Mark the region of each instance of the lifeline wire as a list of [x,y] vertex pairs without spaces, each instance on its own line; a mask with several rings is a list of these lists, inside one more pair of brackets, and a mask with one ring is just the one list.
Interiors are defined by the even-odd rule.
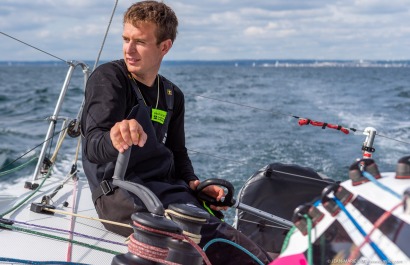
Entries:
[[[218,99],[205,96],[201,95],[193,95],[195,96],[213,100],[222,102],[236,105],[249,108],[281,115],[288,116],[299,119],[301,119],[301,117],[290,114],[283,113],[278,111],[274,112],[259,108],[238,103],[235,103]],[[57,59],[62,61],[68,63],[68,61],[54,55],[38,48],[34,46],[20,40],[5,33],[0,31],[0,34],[2,34],[8,37],[26,45],[37,50]],[[110,18],[108,26],[98,55],[94,65],[93,70],[95,69],[97,65],[109,30],[112,20],[118,1],[119,0],[116,0],[112,14]],[[377,136],[383,137],[390,140],[396,141],[401,143],[410,144],[410,143],[405,141],[399,140],[383,135],[376,133]],[[354,132],[359,131],[364,132],[364,130],[360,129],[342,127],[349,130],[350,130]]]
[[0,31],[0,34],[2,34],[21,43],[26,45],[39,51],[44,53],[61,61],[68,63],[68,61],[54,55],[43,50],[36,47],[25,42],[20,40],[5,33]]
[[[49,141],[55,137],[58,134],[64,130],[65,130],[69,127],[68,126],[55,133],[49,138],[45,140],[39,144],[30,149],[26,152],[17,158],[15,159],[11,162],[0,168],[0,170],[2,170],[13,164],[32,151],[37,148],[44,144],[45,142]],[[0,174],[2,173],[4,172],[0,172]],[[37,158],[36,156],[35,158]]]
[[[303,120],[312,121],[311,119],[303,118],[292,114],[288,114],[283,112],[277,111],[271,111],[264,109],[239,103],[236,103],[219,99],[205,96],[201,95],[193,94],[191,94],[197,97],[201,97],[203,98],[221,102],[235,105],[248,108],[262,111],[267,112],[278,115],[286,116],[298,119],[298,120],[302,119]],[[348,128],[344,126],[340,126],[340,127],[354,132],[359,131],[365,132],[364,131],[364,130],[353,128]],[[328,125],[328,124],[331,125],[333,124],[326,123],[322,123]],[[318,122],[313,122],[316,123]]]
[[[309,124],[317,126],[320,126],[318,125],[314,125],[320,123],[320,125],[324,130],[324,127],[335,129],[342,131],[345,130],[349,130],[353,132],[353,133],[360,132],[364,132],[364,130],[359,128],[360,129],[354,128],[349,128],[344,126],[336,125],[325,122],[320,122],[314,121],[310,119],[304,118],[291,114],[278,111],[272,111],[256,107],[243,104],[239,103],[232,102],[215,98],[210,97],[191,93],[186,93],[184,94],[190,95],[194,97],[199,97],[216,101],[229,104],[235,105],[248,108],[266,112],[273,114],[278,115],[286,116],[298,119],[299,121],[302,120],[302,123],[306,120],[312,121],[313,123],[309,122]],[[410,142],[408,142],[383,135],[376,133],[376,135],[390,140],[410,145]],[[307,124],[299,124],[302,125],[307,125]],[[337,128],[340,127],[340,129]]]
[[[253,109],[272,113],[299,119],[308,120],[310,121],[310,119],[302,118],[298,116],[277,111],[275,112],[264,109],[246,105],[238,103],[235,103],[218,99],[205,96],[201,95],[193,95],[195,96],[213,100],[225,103],[232,104]],[[93,68],[94,71],[98,63],[100,55],[101,55],[103,48],[112,20],[114,14],[117,6],[118,0],[116,0],[109,22],[106,32],[104,36],[103,41]],[[0,33],[8,37],[26,45],[46,54],[64,62],[69,63],[68,61],[54,55],[38,48],[0,31]],[[405,141],[399,140],[383,135],[376,133],[378,136],[394,141],[410,145],[410,143]],[[341,128],[355,132],[357,131],[364,132],[364,130],[360,129],[353,128],[349,128],[338,125],[335,125],[339,128],[337,129]],[[330,123],[322,122],[327,125],[321,128],[325,129],[323,128],[327,127],[332,128],[332,126],[326,126]],[[83,107],[84,101],[81,107]]]

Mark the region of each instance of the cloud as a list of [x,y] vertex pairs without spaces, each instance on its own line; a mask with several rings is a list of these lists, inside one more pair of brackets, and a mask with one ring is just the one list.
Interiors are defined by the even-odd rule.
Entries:
[[[339,0],[333,1],[319,0],[305,1],[299,0],[289,1],[281,0],[277,1],[265,0],[252,1],[246,0],[216,0],[200,1],[178,0],[164,0],[176,11],[180,23],[178,37],[166,60],[207,59],[360,59],[409,59],[410,49],[410,25],[406,22],[410,16],[410,6],[408,0]],[[3,0],[0,9],[0,30],[15,37],[66,59],[94,60],[100,46],[114,5],[114,1],[81,0],[65,1],[39,0],[35,1],[19,0]],[[111,27],[101,58],[107,60],[115,59],[121,56],[122,15],[133,1],[124,1],[120,0]],[[0,60],[46,60],[51,59],[46,55],[42,54],[12,40],[0,35],[2,46],[0,53]]]

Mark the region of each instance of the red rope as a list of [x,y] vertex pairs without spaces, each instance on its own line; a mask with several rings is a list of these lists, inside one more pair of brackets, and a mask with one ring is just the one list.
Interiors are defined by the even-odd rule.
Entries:
[[[165,260],[168,253],[168,249],[163,249],[145,244],[146,243],[139,242],[131,235],[128,247],[129,252],[137,256],[150,260],[166,264],[178,264]],[[175,239],[188,241],[199,253],[202,257],[206,265],[211,265],[210,261],[202,249],[191,239],[188,236],[175,233],[168,232],[144,226],[134,221],[134,225],[140,228],[150,232],[159,234],[166,235]],[[155,259],[161,259],[159,261]]]
[[348,263],[345,265],[351,265],[353,261],[355,261],[358,256],[361,249],[364,245],[370,241],[370,237],[372,233],[382,225],[392,214],[395,210],[404,204],[403,201],[398,204],[388,211],[384,212],[376,221],[374,224],[373,228],[371,230],[367,235],[364,240],[360,245],[360,246],[355,249],[350,255],[348,259]]
[[130,235],[130,240],[128,244],[128,248],[129,252],[139,257],[149,260],[157,262],[157,263],[173,265],[179,265],[179,263],[170,262],[165,260],[168,254],[168,249],[165,248],[165,249],[149,245],[139,241],[135,239],[133,235]]
[[346,128],[339,125],[332,124],[324,122],[314,121],[309,119],[303,118],[299,118],[298,122],[300,126],[307,125],[312,124],[310,125],[322,127],[322,129],[329,128],[339,130],[346,134],[349,134],[349,129]]

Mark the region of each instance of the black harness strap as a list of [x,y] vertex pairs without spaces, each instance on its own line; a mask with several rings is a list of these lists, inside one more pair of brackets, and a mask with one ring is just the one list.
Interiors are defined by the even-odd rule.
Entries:
[[164,143],[165,144],[167,136],[167,133],[170,121],[173,113],[174,103],[174,89],[172,84],[168,80],[163,77],[159,75],[163,84],[163,86],[165,97],[167,109],[167,116],[162,127],[161,134],[163,137],[162,143]]
[[112,184],[112,180],[103,180],[98,187],[93,190],[92,195],[92,199],[94,204],[95,204],[97,199],[104,195],[107,195],[112,193],[118,187]]

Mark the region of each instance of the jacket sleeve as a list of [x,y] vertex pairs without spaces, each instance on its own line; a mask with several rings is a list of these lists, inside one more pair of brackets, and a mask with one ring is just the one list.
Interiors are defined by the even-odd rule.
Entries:
[[126,117],[126,102],[127,98],[126,91],[127,86],[126,79],[121,72],[112,64],[104,64],[97,68],[92,74],[87,82],[85,96],[85,102],[82,117],[82,128],[84,139],[83,144],[84,154],[90,162],[98,164],[104,164],[110,162],[115,161],[118,155],[118,151],[112,145],[109,134],[112,127],[118,122],[122,120]]

